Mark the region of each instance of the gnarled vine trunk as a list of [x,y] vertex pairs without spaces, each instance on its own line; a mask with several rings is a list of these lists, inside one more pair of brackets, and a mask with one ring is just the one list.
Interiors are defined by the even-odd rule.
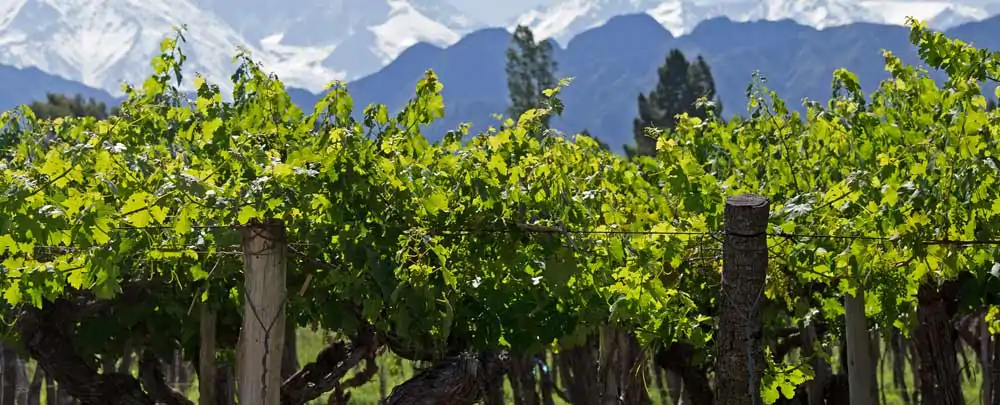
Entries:
[[601,337],[600,372],[600,384],[602,388],[602,404],[611,405],[645,405],[651,402],[642,377],[642,367],[645,363],[645,359],[638,341],[632,333],[613,327],[607,326],[602,328]]
[[502,378],[509,360],[505,356],[488,353],[478,355],[466,354],[442,361],[427,369],[421,371],[405,382],[393,389],[386,401],[386,405],[471,405],[486,398],[495,397],[496,393],[492,391],[498,378]]
[[582,344],[562,347],[555,357],[558,370],[558,378],[565,391],[566,401],[575,405],[596,405],[600,397],[599,387],[596,383],[598,372],[598,356],[600,349],[599,338],[595,335],[589,335]]
[[26,375],[23,362],[18,355],[17,351],[10,345],[4,342],[0,342],[0,361],[2,361],[2,371],[0,371],[0,405],[16,405],[19,401],[19,391],[22,391],[27,386]]
[[60,386],[70,395],[87,404],[154,405],[153,400],[144,392],[135,378],[126,374],[114,373],[99,374],[75,351],[71,338],[73,334],[73,323],[79,315],[77,305],[63,299],[52,302],[46,302],[43,308],[29,307],[23,310],[17,326],[26,349],[50,377],[60,382]]
[[960,382],[960,374],[954,340],[952,335],[953,329],[946,308],[946,304],[939,290],[933,286],[926,284],[921,284],[918,291],[918,305],[917,314],[919,322],[913,334],[913,340],[916,351],[921,403],[928,405],[960,405],[965,404]]
[[508,376],[511,386],[515,405],[540,405],[541,402],[534,373],[535,363],[534,357],[529,355],[522,355],[518,356],[513,356],[508,363]]
[[687,343],[675,342],[668,347],[657,352],[654,358],[655,364],[664,369],[672,371],[680,375],[684,389],[684,398],[690,400],[689,405],[715,405],[715,397],[708,378],[708,372],[694,363],[695,351],[694,347]]
[[288,322],[286,325],[284,344],[284,348],[282,352],[282,358],[281,371],[282,381],[286,380],[300,368],[298,360],[297,341],[297,325],[293,322]]
[[220,363],[217,367],[215,375],[216,389],[216,405],[235,405],[236,390],[235,383],[235,372],[233,366],[227,363]]
[[41,390],[45,378],[43,370],[39,367],[36,367],[30,384],[27,391],[26,404],[29,405],[41,405]]

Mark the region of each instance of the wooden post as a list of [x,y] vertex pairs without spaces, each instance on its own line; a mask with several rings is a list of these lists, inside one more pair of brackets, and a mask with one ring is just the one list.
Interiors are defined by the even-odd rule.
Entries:
[[245,290],[242,328],[239,339],[240,343],[237,369],[238,377],[238,396],[240,405],[278,405],[280,400],[281,368],[283,353],[285,325],[284,303],[286,292],[286,248],[284,224],[279,220],[269,220],[263,223],[252,220],[242,228],[243,234],[242,246],[244,254]]
[[763,350],[760,343],[762,323],[760,317],[768,261],[766,232],[769,213],[769,202],[762,195],[744,194],[728,198],[724,211],[724,228],[723,267],[718,326],[716,369],[716,403],[731,405],[761,405],[760,382],[764,364]]
[[851,404],[868,405],[873,405],[877,403],[876,378],[876,372],[872,354],[871,337],[868,330],[865,309],[865,294],[863,286],[858,286],[854,296],[846,295],[844,303],[845,309],[845,330],[847,345],[849,393]]
[[199,403],[202,405],[217,405],[216,378],[216,337],[217,315],[214,309],[210,308],[207,303],[201,303],[200,326],[199,369]]

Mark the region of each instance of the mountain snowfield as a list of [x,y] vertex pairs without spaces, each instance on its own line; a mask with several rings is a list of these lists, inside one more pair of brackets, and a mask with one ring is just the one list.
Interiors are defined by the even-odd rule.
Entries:
[[531,25],[537,37],[553,38],[565,44],[573,35],[600,25],[617,15],[646,12],[677,36],[689,33],[699,22],[722,15],[737,21],[791,19],[820,29],[859,21],[902,24],[907,15],[930,21],[934,27],[943,28],[982,19],[1000,11],[1000,0],[978,7],[958,5],[948,1],[859,0],[555,0],[551,6],[528,11],[511,23],[474,21],[444,0],[296,0],[292,8],[287,0],[240,0],[236,7],[234,0],[0,0],[0,64],[34,68],[119,95],[123,80],[138,86],[151,72],[150,61],[158,53],[160,40],[173,34],[173,26],[188,25],[182,49],[188,57],[184,68],[188,79],[183,87],[189,89],[196,71],[228,92],[231,88],[232,57],[240,46],[290,86],[318,92],[331,80],[352,80],[379,70],[407,48],[421,41],[440,46],[452,45],[468,32],[491,25],[506,25],[511,31],[516,23]]
[[422,40],[444,47],[455,42],[465,33],[480,26],[439,0],[305,0],[305,7],[287,7],[287,2],[271,0],[242,0],[237,8],[228,0],[0,0],[0,64],[22,67],[34,66],[46,72],[120,95],[123,80],[138,86],[152,72],[150,62],[159,52],[159,42],[173,34],[173,27],[188,25],[182,49],[188,57],[185,66],[187,89],[196,71],[227,91],[231,90],[229,79],[234,70],[232,58],[241,46],[268,70],[276,73],[287,85],[318,91],[329,81],[352,79],[371,73],[388,63],[406,48]]
[[537,37],[554,39],[563,44],[580,32],[601,25],[616,14],[644,12],[652,16],[674,35],[679,36],[689,33],[702,21],[718,17],[726,17],[736,21],[777,20],[788,19],[820,29],[858,22],[866,22],[902,25],[908,15],[928,22],[935,28],[946,29],[963,23],[985,19],[991,15],[986,9],[957,4],[953,1],[853,0],[559,0],[553,5],[529,11],[516,19],[512,25],[525,24],[532,28]]
[[243,45],[241,37],[229,27],[188,2],[181,0],[162,1],[140,0],[7,0],[0,4],[0,63],[20,67],[34,66],[44,71],[92,86],[120,93],[122,79],[139,86],[151,72],[150,61],[159,50],[159,42],[166,36],[173,34],[172,27],[187,24],[194,27],[188,35],[196,35],[197,39],[188,43],[183,50],[196,60],[192,64],[209,77],[227,77],[233,54],[219,53],[218,49],[235,50],[237,45]]

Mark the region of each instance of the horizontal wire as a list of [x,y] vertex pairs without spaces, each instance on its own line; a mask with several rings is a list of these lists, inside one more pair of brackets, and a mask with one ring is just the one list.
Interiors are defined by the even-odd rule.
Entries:
[[[775,232],[764,232],[748,234],[720,231],[664,231],[615,229],[597,230],[575,230],[562,227],[528,224],[519,224],[509,227],[477,228],[455,228],[445,229],[425,228],[430,235],[447,235],[458,236],[479,233],[516,233],[599,235],[666,236],[697,236],[710,237],[713,242],[723,242],[718,236],[755,237],[767,235],[793,241],[801,239],[865,240],[898,243],[902,240],[898,237],[885,237],[862,235],[845,235]],[[153,246],[138,249],[139,252],[167,252],[190,253],[201,255],[243,255],[241,245],[236,244],[216,245],[219,250],[206,250],[203,245],[175,245]],[[961,240],[933,239],[914,243],[925,245],[939,245],[961,247],[986,246],[1000,246],[1000,240]],[[82,248],[66,246],[33,245],[37,249],[46,249],[71,253],[94,249],[103,249],[105,245]],[[190,225],[191,229],[213,229],[220,228],[235,229],[238,225]],[[131,230],[160,229],[171,229],[170,225],[116,228]],[[304,242],[292,242],[289,246],[304,247],[328,246],[328,244],[319,244]],[[409,227],[409,229],[422,229],[419,227]]]
[[[481,228],[426,228],[431,235],[467,235],[479,233],[514,233],[518,232],[544,234],[612,235],[626,235],[649,236],[663,235],[668,236],[701,236],[726,235],[746,237],[750,237],[766,235],[791,239],[801,238],[816,239],[864,240],[871,241],[900,242],[900,237],[884,237],[864,235],[845,235],[775,232],[769,232],[757,234],[749,234],[727,233],[723,231],[663,231],[641,230],[577,230],[554,226],[527,224],[521,224],[511,227]],[[917,242],[926,245],[1000,245],[1000,240],[991,239],[981,240],[973,239],[969,240],[933,239]],[[191,226],[192,229],[236,229],[240,225],[203,225],[201,226]],[[124,230],[172,229],[172,226],[148,226],[144,227],[122,227],[113,229]],[[401,229],[419,229],[423,227],[402,225],[394,227]]]

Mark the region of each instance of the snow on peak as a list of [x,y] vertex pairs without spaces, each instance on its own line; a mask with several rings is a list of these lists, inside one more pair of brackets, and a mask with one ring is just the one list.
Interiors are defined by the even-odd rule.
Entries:
[[183,49],[188,57],[184,69],[190,79],[197,71],[224,89],[230,90],[229,78],[233,71],[232,57],[239,47],[249,50],[253,58],[275,73],[288,85],[318,91],[331,80],[356,78],[373,72],[387,63],[405,49],[421,40],[442,46],[454,43],[465,33],[482,25],[464,16],[445,0],[299,0],[293,8],[281,0],[241,0],[238,7],[230,0],[0,0],[0,63],[20,67],[34,66],[46,72],[119,94],[122,80],[138,86],[151,72],[150,61],[159,51],[160,40],[173,34],[173,26],[188,25]]
[[985,10],[961,5],[955,5],[949,4],[944,10],[936,14],[933,18],[929,19],[929,24],[939,29],[946,29],[970,22],[980,21],[991,17],[990,13]]
[[776,20],[789,19],[820,29],[833,26],[838,26],[860,21],[877,21],[882,19],[877,14],[861,5],[857,0],[769,0],[760,3],[758,7],[749,14],[742,16],[741,20]]
[[204,13],[187,0],[16,0],[3,5],[0,18],[0,63],[21,67],[34,66],[44,71],[117,93],[124,80],[138,86],[151,73],[150,60],[160,52],[159,43],[165,38],[173,35],[172,28],[187,24],[186,39],[197,38],[183,45],[185,53],[189,56],[185,69],[189,77],[196,71],[202,72],[224,87],[232,70],[232,57],[240,45],[245,46],[254,56],[266,61],[255,47],[247,46],[236,32],[209,13]]
[[[150,61],[159,51],[160,40],[171,35],[174,26],[188,25],[183,48],[188,57],[184,70],[191,79],[197,71],[229,91],[233,55],[240,46],[289,85],[316,91],[333,79],[354,79],[379,70],[407,48],[421,41],[444,47],[455,43],[466,33],[486,25],[459,12],[448,0],[297,0],[292,7],[284,0],[241,0],[236,7],[232,0],[0,0],[0,63],[20,67],[34,66],[44,71],[118,94],[122,80],[138,85],[151,73]],[[956,5],[950,0],[907,1],[903,0],[559,0],[550,6],[529,11],[510,22],[530,26],[538,38],[552,38],[565,43],[573,36],[621,14],[647,13],[676,36],[688,33],[703,20],[724,16],[737,21],[791,19],[820,29],[859,21],[902,24],[908,14],[942,28],[985,18],[998,10]]]
[[[376,50],[383,63],[387,64],[404,50],[418,42],[428,42],[440,45],[450,45],[456,42],[461,38],[461,34],[442,23],[432,19],[417,9],[409,0],[389,0],[389,4],[392,9],[387,18],[383,23],[370,27],[376,36]],[[458,25],[470,23],[467,21],[461,20],[454,22]]]
[[933,27],[942,29],[963,23],[987,18],[990,14],[982,9],[970,6],[957,5],[946,0],[912,1],[894,0],[697,0],[562,0],[550,6],[532,10],[518,17],[512,25],[521,24],[529,26],[539,38],[554,38],[562,43],[584,30],[601,25],[616,15],[644,12],[652,16],[675,36],[687,34],[699,23],[708,19],[725,16],[735,21],[780,20],[788,19],[819,29],[859,22],[884,23],[902,25],[908,15],[930,22]]
[[938,29],[946,29],[969,22],[979,21],[990,17],[991,13],[985,9],[959,4],[947,1],[928,1],[912,2],[895,0],[897,1],[875,1],[863,2],[864,6],[877,12],[882,15],[886,23],[900,25],[904,24],[907,17],[912,17],[922,20],[928,21],[929,25]]

